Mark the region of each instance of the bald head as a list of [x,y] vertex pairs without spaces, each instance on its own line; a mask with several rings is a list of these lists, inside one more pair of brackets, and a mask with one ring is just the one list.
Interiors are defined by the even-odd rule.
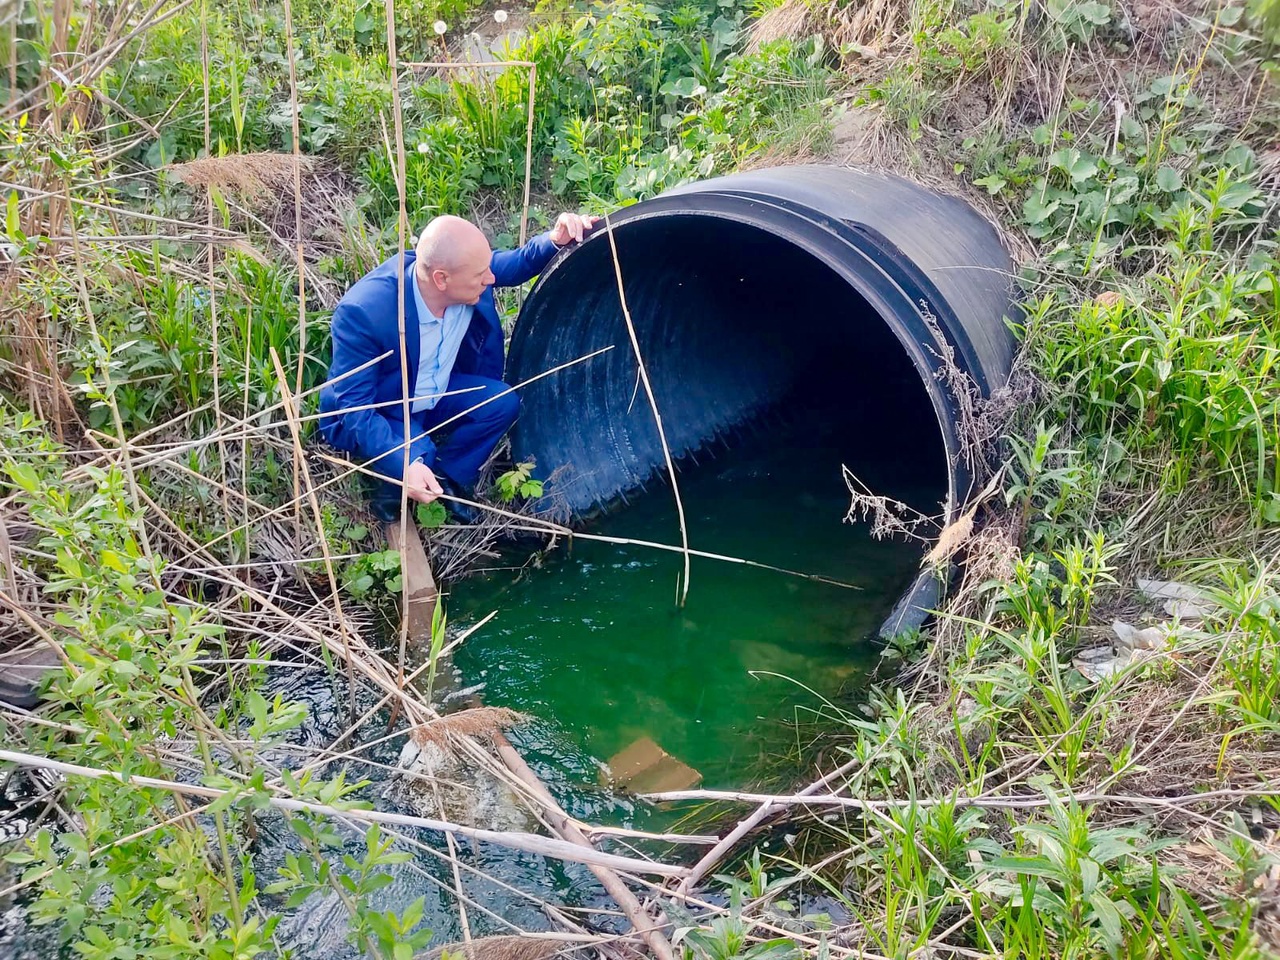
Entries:
[[433,310],[455,304],[475,304],[486,287],[495,282],[489,267],[493,253],[482,231],[472,223],[455,216],[440,216],[431,220],[423,230],[416,247],[417,272],[429,305]]
[[429,269],[441,268],[447,270],[454,270],[467,259],[467,254],[482,252],[488,257],[489,245],[482,231],[476,226],[461,217],[446,215],[433,218],[423,230],[416,248],[417,261]]

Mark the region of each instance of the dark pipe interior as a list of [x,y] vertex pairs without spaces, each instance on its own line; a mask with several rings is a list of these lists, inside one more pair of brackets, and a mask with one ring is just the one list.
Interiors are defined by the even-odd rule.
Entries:
[[[946,496],[946,463],[937,419],[917,372],[889,328],[843,278],[793,243],[747,224],[703,215],[671,215],[627,221],[615,230],[626,296],[673,455],[679,460],[719,442],[767,442],[771,431],[810,431],[820,435],[830,463],[796,463],[796,470],[834,470],[846,463],[877,489],[932,512]],[[612,351],[525,387],[522,417],[515,438],[515,454],[538,452],[540,474],[571,463],[559,486],[576,514],[590,512],[637,488],[662,467],[662,453],[621,312],[608,239],[597,236],[560,264],[527,306],[512,350],[512,366],[525,376],[613,344]]]

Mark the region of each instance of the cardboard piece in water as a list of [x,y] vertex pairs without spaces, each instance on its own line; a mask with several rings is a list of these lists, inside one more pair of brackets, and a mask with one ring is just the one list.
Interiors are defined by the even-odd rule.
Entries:
[[615,785],[630,792],[639,794],[688,789],[698,786],[702,780],[702,775],[691,767],[667,753],[652,738],[642,737],[612,757],[608,763]]

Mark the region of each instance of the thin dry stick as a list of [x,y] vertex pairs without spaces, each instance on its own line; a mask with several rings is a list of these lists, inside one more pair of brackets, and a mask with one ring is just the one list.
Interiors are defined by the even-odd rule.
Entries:
[[[682,880],[676,890],[677,897],[686,897],[692,889],[738,842],[772,813],[782,810],[781,806],[769,802],[763,804],[753,813],[738,824],[711,850],[691,868],[690,874]],[[800,791],[799,796],[811,795],[860,765],[861,760],[856,758],[847,762]]]
[[[551,829],[568,841],[588,849],[594,849],[589,840],[563,810],[507,739],[499,732],[492,737],[499,756],[512,774],[517,778],[542,808],[548,819]],[[613,871],[606,867],[588,866],[625,913],[638,934],[642,937],[659,960],[674,960],[674,954],[670,943],[636,897]]]
[[679,605],[683,607],[687,599],[690,576],[690,553],[685,515],[674,464],[663,426],[661,415],[652,388],[626,298],[614,231],[606,213],[604,220],[606,231],[609,240],[621,308],[637,363],[638,369],[655,422],[671,484],[677,510],[683,550],[683,574]]
[[[509,528],[514,531],[532,532],[620,545],[639,546],[657,550],[678,553],[742,565],[849,589],[860,590],[860,586],[819,575],[797,571],[757,561],[675,545],[636,539],[583,533],[566,526],[534,516],[515,513],[490,504],[441,494],[438,499],[460,503],[501,517],[519,522]],[[382,476],[369,468],[317,450],[318,458],[335,465],[347,468],[347,473],[325,482],[316,489],[338,482],[350,473],[356,472],[372,477]],[[288,508],[291,504],[284,504],[268,512],[265,516],[276,514]],[[184,556],[179,562],[185,562],[190,557]],[[216,543],[219,537],[209,543]]]
[[[407,479],[411,449],[411,411],[406,339],[405,292],[405,262],[407,223],[406,188],[406,162],[403,133],[403,115],[399,89],[398,54],[395,31],[395,0],[385,0],[389,72],[396,145],[396,179],[398,210],[397,223],[397,320],[401,390],[401,412],[403,427],[402,480]],[[399,634],[398,657],[398,682],[403,687],[408,640],[410,599],[409,577],[402,578],[401,605],[402,613]],[[409,484],[402,482],[400,494],[399,541],[402,545],[408,542],[409,530],[408,503]]]
[[12,107],[18,96],[17,83],[18,24],[17,10],[10,22],[8,59],[9,91],[6,107]]
[[[216,246],[213,238],[214,220],[214,186],[210,183],[206,185],[207,219],[210,237],[207,245],[209,302],[212,331],[211,338],[214,422],[215,430],[218,434],[217,447],[222,509],[226,528],[232,528],[230,501],[227,492],[226,445],[219,431],[222,421],[220,382],[220,348],[216,272]],[[201,0],[201,44],[203,99],[204,148],[206,157],[211,156],[210,81],[208,33],[208,0]]]
[[[449,860],[453,877],[459,915],[459,919],[463,942],[469,944],[472,939],[466,908],[466,898],[464,894],[458,863],[458,857],[456,843],[452,835],[446,832],[445,836],[449,852]],[[443,811],[444,807],[439,794],[439,787],[437,782],[433,779],[432,788],[436,796],[436,805],[438,809]]]
[[[631,874],[658,876],[682,876],[685,868],[649,861],[622,857],[564,841],[516,831],[493,831],[468,827],[444,821],[374,810],[347,809],[268,795],[264,802],[277,809],[333,818],[344,818],[362,822],[416,827],[461,836],[507,848],[565,861],[600,866]],[[230,791],[189,783],[185,783],[56,761],[24,752],[0,749],[0,760],[29,768],[46,769],[68,776],[115,780],[126,785],[163,790],[178,795],[191,795],[213,800],[226,796]]]
[[293,442],[296,462],[300,464],[321,550],[324,557],[325,568],[333,600],[334,612],[342,639],[348,671],[349,707],[351,718],[356,716],[356,687],[351,639],[342,608],[337,578],[334,571],[321,510],[311,481],[309,468],[302,454],[302,442],[290,391],[282,364],[274,347],[271,347],[270,354],[286,405],[285,412]]
[[9,593],[16,599],[20,594],[17,573],[14,561],[13,554],[8,532],[7,524],[4,519],[0,517],[0,566],[4,566],[3,573]]
[[532,155],[535,109],[535,92],[537,69],[536,64],[530,63],[529,68],[529,90],[526,141],[526,153],[525,176],[520,234],[520,242],[522,246],[527,240],[528,219],[530,200]]
[[[292,17],[291,0],[284,0],[286,42],[289,73],[292,139],[296,258],[298,275],[298,327],[299,349],[294,393],[302,393],[306,351],[305,266],[302,227],[300,124]],[[302,449],[299,445],[294,454],[294,492],[295,502],[299,497],[300,475],[304,469]],[[300,549],[302,542],[301,505],[298,501],[294,514],[296,544]]]

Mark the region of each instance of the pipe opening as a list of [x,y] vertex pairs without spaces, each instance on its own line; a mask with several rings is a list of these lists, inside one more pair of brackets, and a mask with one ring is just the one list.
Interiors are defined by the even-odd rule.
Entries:
[[[947,461],[938,416],[917,370],[891,329],[847,279],[793,239],[740,220],[701,213],[668,213],[618,222],[614,228],[626,296],[673,456],[684,465],[702,449],[785,442],[805,452],[795,471],[838,474],[844,464],[875,489],[933,514],[947,497]],[[526,387],[514,441],[516,457],[536,455],[542,476],[569,464],[556,489],[577,516],[608,507],[662,470],[662,450],[623,319],[608,237],[595,236],[554,266],[525,306],[512,345],[510,364],[515,380],[613,344],[612,351]]]

